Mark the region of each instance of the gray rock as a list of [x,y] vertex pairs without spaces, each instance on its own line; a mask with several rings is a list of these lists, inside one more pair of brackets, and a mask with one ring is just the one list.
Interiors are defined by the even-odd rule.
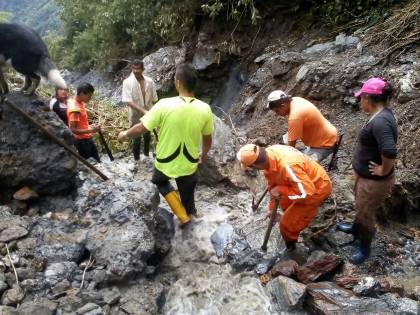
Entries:
[[261,88],[266,82],[272,79],[272,72],[267,69],[263,67],[261,68],[259,68],[250,78],[248,83],[252,86],[257,88]]
[[169,46],[167,47],[161,48],[155,52],[145,57],[143,60],[145,67],[145,74],[153,79],[156,85],[157,90],[164,93],[168,93],[173,87],[173,80],[176,68],[177,65],[185,61],[186,53],[186,49],[173,46]]
[[215,49],[211,47],[200,45],[200,47],[196,50],[195,51],[192,62],[193,67],[197,70],[204,70],[214,63],[217,62],[217,54]]
[[60,263],[54,263],[48,266],[44,272],[45,280],[52,286],[53,286],[62,281],[64,280],[62,279],[67,279],[68,281],[72,281],[75,275],[78,268],[77,264],[74,262],[62,262]]
[[140,313],[143,308],[143,304],[142,306],[138,301],[134,300],[130,300],[125,303],[121,305],[120,304],[120,308],[129,314],[139,315],[142,313]]
[[234,255],[234,256],[230,254],[228,257],[229,262],[234,270],[237,272],[240,272],[246,270],[251,270],[255,268],[262,259],[263,257],[261,251],[253,249],[246,249],[246,250],[238,253]]
[[26,302],[21,305],[18,309],[20,315],[52,315],[54,311],[50,309],[50,306],[45,303],[41,301],[29,301],[31,302]]
[[12,226],[0,232],[0,242],[7,243],[16,239],[23,237],[28,234],[28,230],[21,226]]
[[198,172],[198,177],[201,184],[213,185],[228,179],[238,166],[235,160],[236,156],[234,138],[232,129],[225,124],[221,119],[214,115],[213,114],[214,122],[214,132],[212,136],[212,147],[207,157],[207,159],[203,164],[199,165]]
[[235,231],[233,226],[223,222],[211,236],[211,241],[214,248],[217,256],[220,257],[228,255],[231,257],[233,257],[245,250],[250,248],[249,243],[242,237],[238,235]]
[[119,288],[114,288],[110,289],[107,289],[102,292],[103,296],[103,299],[106,304],[112,305],[117,303],[120,299],[121,295],[118,289]]
[[408,298],[397,298],[391,293],[386,293],[380,297],[380,300],[386,303],[389,308],[394,314],[417,315],[419,311],[419,302]]
[[337,246],[343,246],[352,242],[354,239],[353,235],[346,233],[345,233],[341,231],[336,231],[338,232],[330,233],[328,236],[328,241],[334,245]]
[[412,70],[406,73],[402,78],[400,78],[398,83],[399,85],[398,101],[401,103],[405,103],[409,101],[417,98],[418,92],[416,88],[414,86],[414,82],[415,72],[416,71]]
[[365,277],[353,288],[353,292],[354,292],[358,295],[367,296],[371,295],[379,286],[379,284],[375,278],[371,277]]
[[[73,186],[76,173],[76,160],[66,151],[41,133],[25,119],[6,104],[2,109],[2,123],[0,129],[2,136],[0,140],[0,185],[4,191],[14,191],[28,182],[32,183],[32,188],[39,194],[53,194],[67,190]],[[33,104],[34,98],[29,98],[20,94],[10,93],[7,98],[14,103],[41,124],[48,127],[50,131],[67,143],[71,145],[73,137],[71,132],[54,112],[46,110],[46,105]]]
[[15,308],[7,306],[0,306],[0,314],[3,315],[20,315],[18,311]]
[[297,282],[292,279],[282,276],[278,276],[278,277],[270,281],[268,287],[271,294],[276,302],[280,307],[285,304],[291,307],[298,307],[302,306],[304,300],[306,289],[306,285]]
[[1,303],[4,305],[9,305],[7,306],[16,305],[19,303],[23,300],[25,296],[25,292],[19,287],[15,287],[13,288],[8,290],[4,292],[1,299]]
[[97,315],[101,315],[102,313],[101,307],[99,305],[92,303],[88,303],[82,307],[78,309],[77,309],[76,313],[79,314]]
[[4,291],[8,289],[8,285],[4,280],[0,280],[0,295],[3,294]]

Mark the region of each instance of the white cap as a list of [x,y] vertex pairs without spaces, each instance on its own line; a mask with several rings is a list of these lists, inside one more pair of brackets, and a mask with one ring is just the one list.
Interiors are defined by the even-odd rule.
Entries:
[[267,99],[268,103],[267,104],[267,108],[269,107],[269,103],[273,101],[277,101],[283,99],[291,97],[284,92],[285,91],[278,90],[274,90],[269,94]]
[[276,91],[272,91],[267,98],[268,102],[275,101],[279,100],[283,98],[288,97],[288,96],[284,91],[278,90],[274,90]]

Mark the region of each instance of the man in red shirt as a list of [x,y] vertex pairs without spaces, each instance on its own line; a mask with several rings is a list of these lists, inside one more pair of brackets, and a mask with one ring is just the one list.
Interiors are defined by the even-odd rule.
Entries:
[[86,107],[86,103],[90,101],[94,92],[94,87],[88,83],[82,83],[77,88],[77,95],[69,99],[67,111],[68,125],[70,129],[73,133],[75,138],[75,145],[80,155],[86,159],[92,157],[100,162],[99,155],[95,144],[92,138],[92,133],[98,132],[101,130],[99,125],[89,126],[88,117]]

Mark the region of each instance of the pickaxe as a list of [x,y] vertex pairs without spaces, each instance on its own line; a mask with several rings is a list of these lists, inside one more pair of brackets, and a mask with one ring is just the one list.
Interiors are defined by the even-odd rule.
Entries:
[[252,202],[252,209],[254,213],[258,208],[260,204],[268,192],[268,188],[266,188],[264,192],[257,202],[255,204],[255,197],[253,197]]

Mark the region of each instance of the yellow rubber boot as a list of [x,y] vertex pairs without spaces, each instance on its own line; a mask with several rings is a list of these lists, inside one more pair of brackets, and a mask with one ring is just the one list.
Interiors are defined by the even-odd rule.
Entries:
[[189,223],[190,219],[183,205],[182,204],[178,195],[175,191],[172,191],[166,195],[165,198],[168,204],[173,212],[178,218],[182,224]]

